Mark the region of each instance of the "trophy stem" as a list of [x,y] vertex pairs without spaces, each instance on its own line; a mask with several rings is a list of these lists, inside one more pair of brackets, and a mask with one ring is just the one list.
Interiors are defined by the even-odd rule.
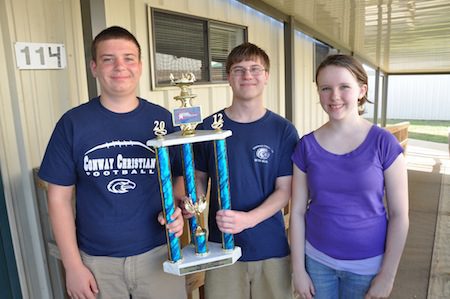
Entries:
[[[184,179],[186,194],[192,201],[194,205],[197,203],[197,195],[195,183],[195,168],[194,164],[193,155],[192,144],[186,143],[188,144],[182,144],[182,151],[183,165]],[[191,243],[195,244],[194,243],[196,230],[198,225],[196,217],[191,217],[189,220],[189,225],[191,236]]]
[[[218,196],[220,209],[228,210],[231,209],[231,200],[229,182],[229,177],[226,146],[225,140],[215,140],[214,143],[214,147],[216,163],[216,172],[219,192]],[[222,245],[224,250],[234,250],[234,239],[233,234],[227,233],[222,233]]]
[[196,255],[203,256],[209,255],[208,254],[209,252],[208,251],[206,235],[206,231],[199,226],[196,231],[194,235],[195,245],[195,251]]
[[[167,224],[175,221],[170,218],[175,211],[175,206],[174,202],[173,189],[171,177],[170,164],[169,156],[167,147],[160,147],[156,149],[157,165],[158,169],[160,184],[160,189],[162,201],[163,213]],[[181,250],[179,238],[175,236],[175,234],[170,232],[166,228],[166,236],[168,243],[168,248],[169,260],[172,262],[176,262],[182,259]]]

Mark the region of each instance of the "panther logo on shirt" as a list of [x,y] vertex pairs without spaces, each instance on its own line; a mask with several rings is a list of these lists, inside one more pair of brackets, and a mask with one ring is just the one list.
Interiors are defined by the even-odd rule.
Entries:
[[258,145],[252,148],[254,152],[254,162],[263,163],[268,163],[271,156],[274,152],[269,146],[265,145]]

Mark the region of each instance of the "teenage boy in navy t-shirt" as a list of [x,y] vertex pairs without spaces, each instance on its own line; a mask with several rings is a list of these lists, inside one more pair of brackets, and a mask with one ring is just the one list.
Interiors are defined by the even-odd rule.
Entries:
[[[171,115],[166,109],[137,97],[136,92],[142,69],[140,46],[134,36],[124,28],[113,26],[104,30],[97,35],[92,44],[91,71],[100,84],[101,95],[65,113],[58,122],[49,143],[38,175],[48,183],[48,201],[49,213],[56,241],[59,248],[66,275],[66,286],[69,297],[77,298],[186,298],[184,278],[167,274],[162,271],[162,263],[167,257],[166,241],[159,186],[154,152],[145,143],[155,137],[152,130],[157,122],[164,121],[169,133],[173,131]],[[178,236],[182,234],[183,222],[181,211],[177,207],[171,224],[166,226]],[[74,189],[76,197],[75,219],[71,200]]]
[[242,248],[242,257],[234,265],[207,271],[205,279],[205,294],[207,298],[292,298],[290,262],[289,257],[290,253],[281,209],[287,205],[291,195],[292,162],[290,158],[298,139],[297,131],[289,121],[264,107],[263,98],[264,87],[268,83],[270,62],[267,54],[254,44],[245,43],[232,50],[228,57],[226,68],[229,83],[233,92],[232,105],[206,118],[198,129],[210,129],[214,119],[223,119],[223,129],[232,130],[232,136],[226,139],[230,181],[231,201],[232,210],[219,210],[213,143],[203,143],[196,147],[196,172],[199,191],[206,194],[207,179],[211,178],[211,193],[209,219],[209,240],[221,243],[221,232],[234,234],[235,244]]

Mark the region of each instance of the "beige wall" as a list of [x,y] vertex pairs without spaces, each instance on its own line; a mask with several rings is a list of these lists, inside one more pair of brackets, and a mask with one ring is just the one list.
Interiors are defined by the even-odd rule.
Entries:
[[[139,90],[141,96],[173,110],[178,104],[172,98],[180,92],[175,87],[157,88],[152,88],[151,70],[153,55],[151,40],[152,34],[150,9],[155,8],[184,13],[189,15],[237,24],[248,27],[248,40],[262,47],[268,54],[271,60],[270,80],[265,91],[265,105],[270,109],[282,115],[285,115],[284,85],[285,81],[283,24],[236,1],[214,0],[187,0],[183,1],[157,0],[110,0],[105,2],[106,20],[107,26],[116,25],[121,25],[135,33],[142,46],[144,65],[144,69]],[[293,121],[300,133],[307,133],[318,127],[326,121],[325,115],[320,107],[313,78],[313,50],[312,41],[304,35],[297,32],[295,36],[295,61],[296,71],[294,113]],[[230,105],[232,95],[228,84],[216,85],[199,85],[193,87],[193,93],[197,94],[196,103],[202,106],[203,115],[206,116],[220,109]]]
[[[121,25],[135,33],[142,46],[144,65],[144,69],[140,86],[140,95],[145,98],[171,109],[179,105],[172,98],[180,92],[174,87],[152,89],[150,72],[152,55],[150,42],[152,31],[150,25],[150,8],[157,8],[186,14],[199,17],[206,18],[247,26],[249,41],[257,44],[266,50],[271,59],[271,78],[265,93],[265,103],[269,109],[284,114],[284,67],[283,44],[283,29],[282,24],[236,1],[212,0],[196,0],[178,1],[142,0],[130,1],[114,0],[105,2],[106,18],[107,25]],[[197,94],[196,104],[202,105],[203,116],[206,116],[231,104],[231,91],[227,84],[216,85],[201,85],[193,87],[193,93]]]
[[[49,137],[57,120],[65,111],[87,99],[87,90],[85,77],[84,58],[79,1],[58,0],[1,0],[0,5],[0,21],[1,33],[0,44],[5,54],[0,56],[0,161],[2,176],[5,188],[5,196],[22,290],[24,298],[50,298],[43,243],[41,237],[35,201],[34,184],[32,178],[32,169],[40,164]],[[67,52],[67,67],[62,70],[20,70],[16,68],[14,48],[14,42],[63,43]]]
[[295,96],[293,116],[293,122],[297,129],[300,135],[302,135],[310,132],[322,125],[329,119],[321,107],[314,79],[315,72],[313,58],[313,52],[314,48],[312,40],[308,37],[300,32],[296,32],[295,37]]

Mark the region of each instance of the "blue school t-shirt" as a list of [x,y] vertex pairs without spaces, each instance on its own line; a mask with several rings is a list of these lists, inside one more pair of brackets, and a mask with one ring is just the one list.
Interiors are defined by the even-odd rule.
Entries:
[[76,185],[76,232],[78,245],[80,249],[90,255],[120,257],[130,256],[142,253],[165,243],[165,229],[157,222],[157,214],[162,211],[162,205],[154,150],[146,145],[147,140],[155,138],[153,131],[156,121],[164,121],[169,134],[173,130],[171,114],[164,108],[140,98],[138,108],[128,113],[115,113],[102,106],[98,97],[66,112],[57,123],[45,153],[39,173],[40,178],[50,183],[67,186]]
[[[232,131],[232,135],[226,139],[230,182],[231,206],[233,210],[248,211],[260,206],[270,194],[274,192],[275,182],[278,177],[292,176],[292,164],[290,157],[298,140],[298,135],[294,126],[286,119],[268,110],[262,118],[254,122],[248,123],[239,123],[229,119],[223,110],[215,114],[222,114],[224,122],[223,129]],[[240,233],[234,235],[236,245],[242,247],[242,256],[240,261],[254,261],[286,256],[290,253],[285,230],[283,215],[280,211],[254,227],[245,230]],[[215,161],[214,154],[213,142],[206,142],[196,146],[195,154],[196,168],[201,171],[206,172],[211,179],[211,192],[209,218],[209,241],[222,243],[221,234],[214,218],[219,208]],[[211,129],[211,125],[214,119],[214,114],[204,120],[203,124],[199,125],[199,129]]]

